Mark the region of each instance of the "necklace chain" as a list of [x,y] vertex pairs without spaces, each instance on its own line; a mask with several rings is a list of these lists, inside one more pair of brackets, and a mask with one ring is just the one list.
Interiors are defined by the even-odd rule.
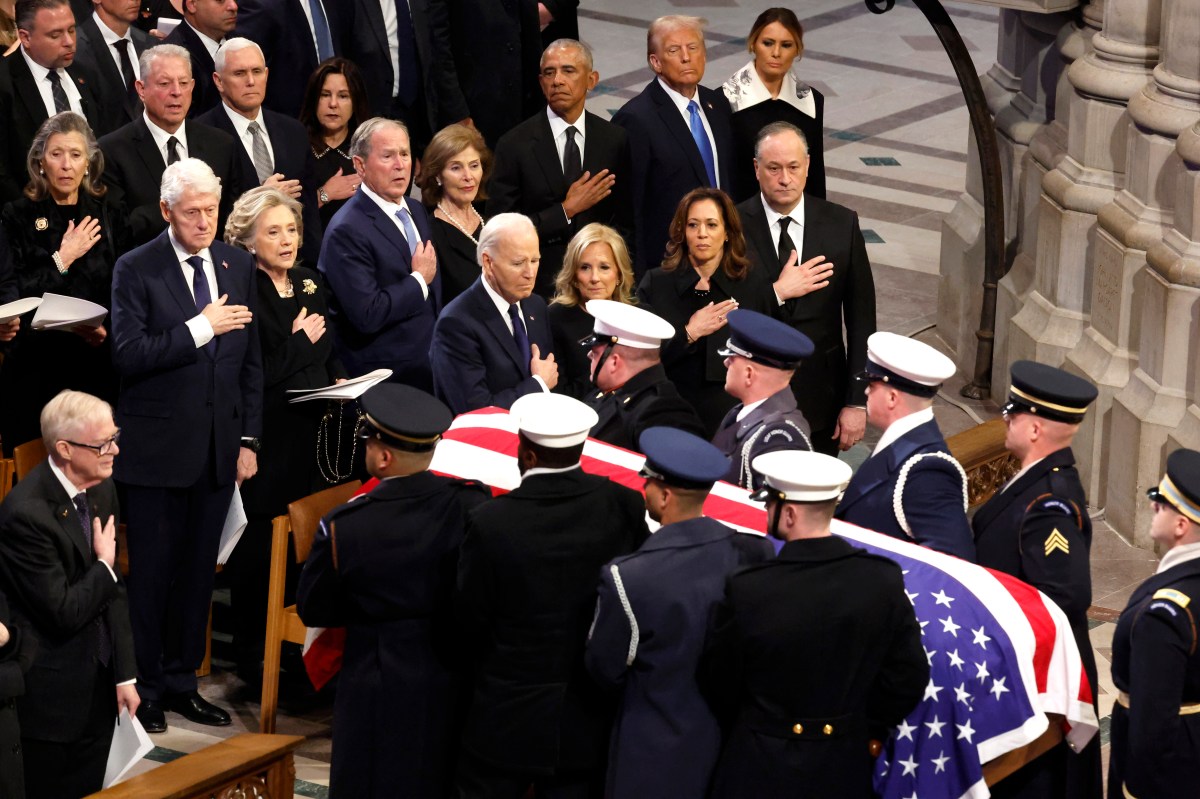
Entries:
[[[455,217],[451,212],[443,199],[437,206],[443,213],[454,227],[478,246],[478,241]],[[469,206],[470,212],[469,219],[472,214],[481,226],[483,223],[483,219],[473,205]]]

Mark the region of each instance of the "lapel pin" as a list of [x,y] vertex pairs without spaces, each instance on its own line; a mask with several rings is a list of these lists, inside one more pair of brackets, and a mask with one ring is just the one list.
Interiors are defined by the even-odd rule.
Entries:
[[222,266],[225,270],[229,268],[229,266],[228,262],[223,260],[222,262]]
[[68,514],[68,510],[64,507],[61,512],[61,515],[63,519],[67,518]]
[[44,217],[40,217],[35,220],[34,224],[36,231],[45,231],[48,227],[48,219]]

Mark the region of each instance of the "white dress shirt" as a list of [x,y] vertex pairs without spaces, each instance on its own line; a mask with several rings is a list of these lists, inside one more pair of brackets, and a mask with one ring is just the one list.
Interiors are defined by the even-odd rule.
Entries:
[[575,141],[580,153],[580,160],[582,165],[585,151],[585,126],[584,117],[582,113],[577,121],[571,124],[555,113],[548,105],[546,110],[557,153],[559,163],[563,165],[567,135],[567,128],[573,125],[576,129]]
[[[399,93],[400,83],[400,70],[398,32],[398,16],[395,2],[408,2],[408,0],[379,0],[384,24],[384,36],[388,43],[389,57],[393,71],[392,97],[396,97]],[[411,5],[409,10],[411,19]]]
[[[215,333],[208,319],[199,311],[197,315],[187,320],[186,324],[197,349],[203,347],[215,337]],[[177,240],[173,229],[169,228],[169,238],[176,255],[189,293],[195,302],[193,284],[194,268],[186,260],[194,255],[186,251]],[[209,287],[210,298],[214,301],[219,297],[214,265],[209,249],[206,248],[194,254],[202,258],[204,275]]]
[[119,41],[128,41],[127,48],[135,79],[140,79],[140,65],[138,55],[132,41],[128,35],[120,36],[106,25],[94,11],[93,20],[101,34],[110,59],[116,66],[117,74],[122,76],[124,82],[124,74],[121,55],[115,45]]
[[186,122],[180,124],[178,130],[174,133],[170,133],[164,130],[151,121],[147,113],[143,110],[143,120],[149,130],[164,163],[168,164],[169,150],[168,145],[170,137],[174,136],[178,141],[177,151],[180,159],[186,158],[189,154],[187,145]]
[[691,102],[695,100],[700,112],[700,118],[712,148],[714,160],[714,173],[719,182],[720,171],[719,162],[719,154],[713,133],[705,112],[704,104],[701,100],[698,89],[692,99],[687,98],[669,86],[660,76],[658,82],[679,110],[685,124],[690,132],[690,124],[691,114],[688,107]]
[[876,456],[902,436],[919,426],[934,419],[934,412],[932,408],[926,408],[908,415],[892,423],[882,434],[879,441],[872,453],[872,457]]
[[[407,241],[408,235],[404,228],[403,224],[397,216],[397,212],[403,209],[407,211],[411,218],[411,211],[407,206],[406,198],[402,198],[399,204],[390,202],[372,190],[365,181],[360,184],[360,190],[381,208]],[[419,272],[412,271],[410,276],[418,281],[424,298],[428,300],[428,287],[424,278]],[[416,228],[415,219],[412,227]]]
[[[32,74],[36,86],[46,109],[48,116],[53,116],[57,113],[53,97],[52,85],[48,78],[50,70],[34,61],[28,55],[22,45],[18,50],[26,62]],[[59,75],[61,85],[64,91],[71,110],[83,115],[80,93],[73,78],[69,75],[65,69],[60,68],[54,71]],[[4,120],[1,124],[9,124],[11,120]]]

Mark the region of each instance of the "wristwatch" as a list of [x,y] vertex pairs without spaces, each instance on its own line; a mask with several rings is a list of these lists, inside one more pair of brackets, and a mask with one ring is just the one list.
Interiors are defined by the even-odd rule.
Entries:
[[257,438],[246,437],[241,439],[241,446],[257,453],[261,452],[262,444],[261,439]]
[[318,191],[318,199],[321,204],[326,204],[330,202],[330,198],[323,187]]

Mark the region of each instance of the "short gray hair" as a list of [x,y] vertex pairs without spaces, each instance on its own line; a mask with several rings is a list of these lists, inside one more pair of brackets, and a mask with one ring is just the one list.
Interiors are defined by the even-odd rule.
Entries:
[[356,130],[351,139],[349,154],[351,158],[357,157],[365,160],[370,154],[372,146],[372,139],[374,134],[388,127],[394,127],[403,131],[408,136],[409,132],[407,126],[401,121],[379,116],[364,121]]
[[574,49],[581,53],[586,67],[586,71],[590,73],[594,68],[594,55],[591,47],[583,41],[569,38],[560,38],[550,43],[544,50],[539,63],[539,67],[544,61],[547,54],[554,50],[563,49]]
[[806,136],[800,128],[788,122],[782,121],[776,121],[761,128],[755,139],[754,156],[756,160],[760,157],[761,144],[769,137],[786,133],[793,133],[801,140],[806,156],[809,152],[809,146]]
[[221,183],[209,165],[200,159],[188,157],[169,165],[163,173],[160,196],[170,209],[190,190],[201,194],[213,194],[219,199],[222,191]]
[[161,44],[144,50],[139,59],[139,68],[142,80],[146,81],[149,74],[153,71],[154,63],[158,60],[164,58],[174,58],[185,62],[190,76],[192,72],[192,67],[190,54],[184,47],[173,44]]
[[498,214],[488,220],[481,231],[476,253],[477,263],[482,266],[483,256],[485,252],[491,257],[495,257],[495,251],[499,242],[506,234],[519,228],[536,232],[536,228],[531,220],[523,214],[510,212]]
[[48,452],[54,452],[55,441],[77,439],[83,427],[89,423],[112,417],[112,406],[107,402],[88,393],[68,389],[60,392],[45,405],[40,414],[40,426],[43,442]]
[[226,58],[228,54],[251,48],[255,49],[263,60],[265,66],[265,56],[260,46],[252,40],[242,37],[233,37],[225,40],[214,57],[214,70],[219,73],[224,71]]
[[666,15],[655,19],[649,26],[647,36],[647,55],[656,54],[662,36],[672,31],[680,29],[687,29],[695,31],[700,36],[702,47],[705,46],[704,35],[708,20],[702,17],[685,15]]

